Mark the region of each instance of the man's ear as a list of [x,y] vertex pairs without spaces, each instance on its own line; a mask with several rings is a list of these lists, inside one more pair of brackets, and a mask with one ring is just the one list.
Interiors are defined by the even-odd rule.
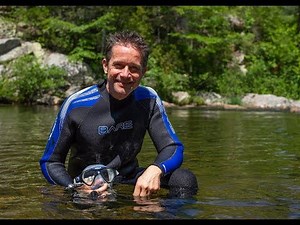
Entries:
[[105,57],[104,59],[103,57],[102,61],[102,65],[104,73],[106,74],[108,70],[108,63]]

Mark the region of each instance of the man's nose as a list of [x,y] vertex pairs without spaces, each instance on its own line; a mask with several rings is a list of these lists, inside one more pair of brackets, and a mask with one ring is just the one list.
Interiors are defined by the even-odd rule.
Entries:
[[122,71],[122,76],[127,77],[131,76],[131,73],[128,66],[125,66]]

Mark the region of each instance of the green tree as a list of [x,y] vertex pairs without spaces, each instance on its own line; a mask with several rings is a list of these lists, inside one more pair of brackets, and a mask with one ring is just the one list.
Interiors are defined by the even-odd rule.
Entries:
[[0,99],[5,100],[9,102],[15,102],[29,104],[34,104],[38,98],[42,97],[43,93],[57,94],[57,95],[61,94],[55,89],[65,86],[65,80],[66,72],[59,68],[54,66],[48,67],[42,67],[38,62],[36,58],[32,55],[27,55],[22,57],[21,57],[12,63],[11,67],[11,71],[9,76],[1,76],[0,83]]

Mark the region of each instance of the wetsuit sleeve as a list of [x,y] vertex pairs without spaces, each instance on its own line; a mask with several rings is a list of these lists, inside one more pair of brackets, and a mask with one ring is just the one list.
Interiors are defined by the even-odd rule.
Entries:
[[165,109],[162,102],[158,96],[156,98],[156,104],[155,102],[153,113],[150,119],[149,128],[149,134],[157,150],[158,154],[153,164],[157,166],[162,170],[164,175],[169,173],[180,167],[183,161],[183,157],[184,147],[182,143],[178,138],[169,120]]
[[65,161],[69,150],[73,132],[68,122],[68,118],[66,117],[64,112],[68,110],[66,104],[63,104],[61,109],[56,118],[51,130],[46,146],[44,153],[40,161],[40,167],[43,174],[47,181],[52,184],[56,184],[64,186],[68,186],[68,184],[73,183],[72,179],[66,170],[65,165]]

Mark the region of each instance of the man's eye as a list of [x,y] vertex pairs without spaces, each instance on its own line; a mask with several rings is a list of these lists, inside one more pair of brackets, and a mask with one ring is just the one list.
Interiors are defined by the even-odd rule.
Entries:
[[122,69],[123,67],[124,66],[120,65],[116,64],[118,65],[114,65],[114,68],[118,69]]
[[131,73],[138,73],[140,71],[139,68],[135,67],[131,67],[130,70]]

